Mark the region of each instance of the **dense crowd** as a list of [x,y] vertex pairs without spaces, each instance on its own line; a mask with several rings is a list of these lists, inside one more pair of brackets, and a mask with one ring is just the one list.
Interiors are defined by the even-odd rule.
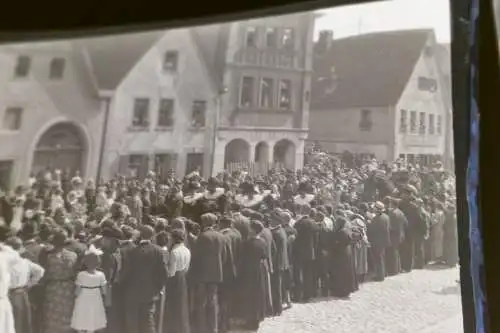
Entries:
[[306,166],[300,171],[272,170],[265,176],[251,177],[245,170],[221,174],[205,181],[196,171],[179,180],[172,172],[162,180],[152,171],[143,179],[131,179],[121,176],[107,182],[86,181],[58,170],[46,172],[30,179],[28,186],[20,186],[11,193],[3,193],[0,202],[0,332],[5,333],[67,333],[72,331],[122,333],[210,333],[227,332],[234,327],[256,330],[266,317],[278,316],[295,302],[307,302],[319,297],[347,298],[359,289],[359,284],[422,269],[428,264],[456,266],[458,262],[454,178],[438,164],[431,167],[411,166],[399,161],[389,164],[369,159],[342,159],[319,151],[308,156]]

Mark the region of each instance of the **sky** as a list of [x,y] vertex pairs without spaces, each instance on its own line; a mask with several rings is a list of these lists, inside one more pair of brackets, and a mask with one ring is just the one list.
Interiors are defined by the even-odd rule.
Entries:
[[439,43],[450,43],[450,25],[449,0],[389,0],[358,5],[343,6],[318,11],[325,15],[316,21],[315,41],[316,40],[320,30],[332,30],[334,33],[334,38],[341,38],[365,33],[409,29],[433,28]]

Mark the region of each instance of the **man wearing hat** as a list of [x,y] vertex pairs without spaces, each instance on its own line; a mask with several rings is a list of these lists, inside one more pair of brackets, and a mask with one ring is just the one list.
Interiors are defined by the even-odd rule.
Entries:
[[219,310],[218,293],[219,287],[223,280],[223,269],[226,258],[226,238],[219,232],[215,230],[218,218],[215,214],[207,213],[201,216],[201,224],[202,230],[195,243],[192,249],[192,265],[190,269],[195,283],[195,306],[196,320],[194,332],[207,333],[218,333]]
[[282,225],[284,217],[282,211],[275,211],[271,219],[271,224],[270,229],[272,233],[274,244],[273,259],[272,257],[273,269],[271,276],[271,289],[272,295],[273,315],[278,316],[282,314],[283,308],[283,287],[282,283],[284,274],[288,271],[289,267],[288,248],[288,236]]
[[400,273],[401,269],[400,246],[404,242],[405,232],[409,222],[403,212],[399,209],[397,200],[389,196],[386,200],[388,207],[388,214],[390,221],[390,228],[391,244],[386,250],[386,264],[387,274],[390,276],[396,275]]
[[125,302],[125,333],[155,333],[156,329],[155,316],[155,305],[166,282],[167,276],[167,267],[163,250],[152,242],[155,234],[154,229],[146,224],[139,227],[140,235],[140,242],[138,246],[130,251],[123,262],[121,276],[121,285],[123,286]]
[[372,251],[374,269],[375,277],[374,276],[375,281],[382,281],[386,278],[386,273],[385,250],[391,245],[390,240],[390,220],[388,216],[385,212],[385,206],[381,201],[377,201],[374,206],[375,214],[376,214],[372,221],[368,227],[368,238],[370,242]]

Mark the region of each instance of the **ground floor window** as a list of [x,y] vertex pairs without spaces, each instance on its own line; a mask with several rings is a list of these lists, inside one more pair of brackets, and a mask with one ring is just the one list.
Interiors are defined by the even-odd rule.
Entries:
[[187,156],[186,171],[186,175],[190,173],[195,171],[199,172],[200,175],[203,175],[203,166],[204,154],[202,153],[188,153]]
[[2,160],[4,161],[0,161],[0,191],[6,191],[10,189],[11,183],[12,172],[14,165],[14,161],[10,160]]

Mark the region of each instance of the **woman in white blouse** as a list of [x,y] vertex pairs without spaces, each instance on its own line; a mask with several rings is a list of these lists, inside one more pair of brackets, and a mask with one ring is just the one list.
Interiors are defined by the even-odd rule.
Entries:
[[190,250],[184,245],[185,237],[185,231],[180,229],[173,229],[172,234],[173,245],[170,252],[167,270],[169,275],[166,286],[166,309],[165,314],[166,318],[165,323],[168,327],[168,333],[190,333],[189,315],[188,296],[188,292],[186,278],[186,274],[190,266],[191,256]]

